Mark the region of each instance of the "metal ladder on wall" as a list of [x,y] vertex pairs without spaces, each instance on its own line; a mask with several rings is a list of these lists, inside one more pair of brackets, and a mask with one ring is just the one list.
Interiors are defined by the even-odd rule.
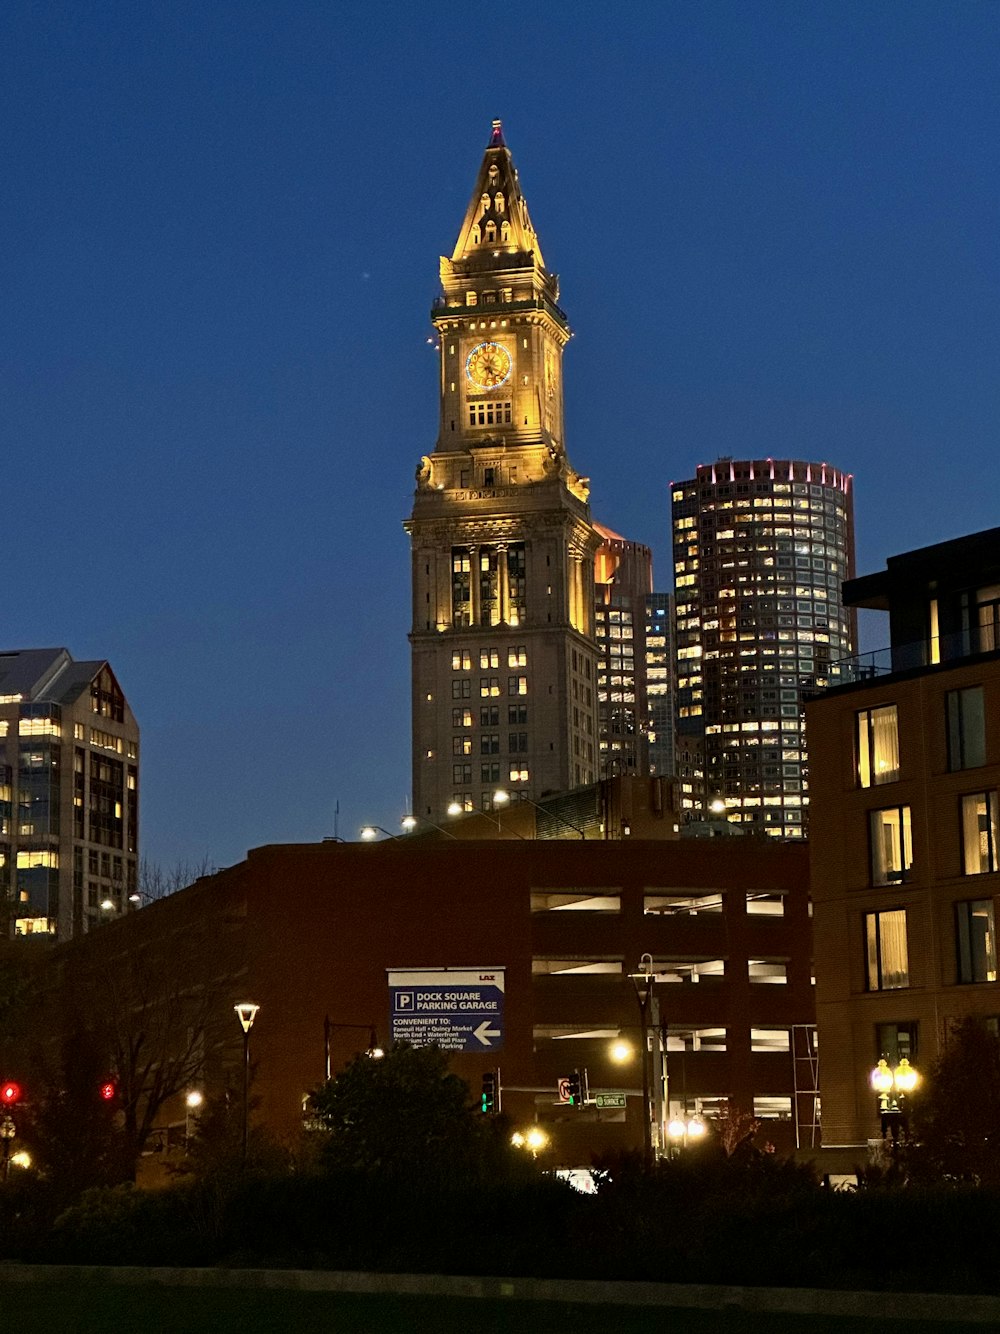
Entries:
[[818,1071],[818,1054],[815,1025],[809,1024],[792,1025],[793,1096],[794,1104],[795,1142],[797,1149],[818,1147],[820,1128],[820,1113]]

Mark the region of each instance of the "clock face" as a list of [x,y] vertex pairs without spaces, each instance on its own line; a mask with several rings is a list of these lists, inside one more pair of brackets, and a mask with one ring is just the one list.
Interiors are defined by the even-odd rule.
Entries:
[[466,376],[473,388],[492,389],[502,385],[511,377],[512,361],[509,352],[500,344],[493,342],[484,342],[471,349],[466,361]]

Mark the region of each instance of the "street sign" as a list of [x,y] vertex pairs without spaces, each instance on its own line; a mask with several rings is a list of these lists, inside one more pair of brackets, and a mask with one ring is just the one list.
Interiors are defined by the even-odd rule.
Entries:
[[477,969],[438,969],[414,971],[388,970],[392,1041],[405,1041],[414,1046],[438,1045],[444,1051],[494,1053],[502,1049],[504,1033],[504,992],[505,976],[503,967]]
[[607,1091],[595,1094],[592,1100],[597,1109],[626,1109],[626,1094],[622,1091]]
[[557,1083],[557,1099],[559,1103],[569,1103],[571,1100],[570,1087],[570,1079],[567,1077],[560,1077]]

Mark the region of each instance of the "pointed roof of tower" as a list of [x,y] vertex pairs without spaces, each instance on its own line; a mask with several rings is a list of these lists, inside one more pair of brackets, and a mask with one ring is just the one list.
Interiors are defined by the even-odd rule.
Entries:
[[492,122],[492,130],[468,208],[452,256],[453,263],[496,250],[507,253],[532,254],[540,267],[545,267],[540,248],[519,183],[518,174],[503,136],[501,120],[497,119]]

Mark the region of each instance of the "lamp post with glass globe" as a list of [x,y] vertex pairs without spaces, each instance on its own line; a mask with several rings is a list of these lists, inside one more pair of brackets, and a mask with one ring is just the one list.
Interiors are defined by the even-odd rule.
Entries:
[[672,1153],[676,1155],[680,1153],[682,1149],[687,1148],[703,1139],[706,1133],[706,1126],[699,1116],[695,1115],[689,1117],[686,1113],[672,1117],[667,1128],[667,1134],[670,1141]]
[[876,1095],[882,1139],[890,1138],[892,1148],[896,1147],[899,1141],[906,1138],[908,1131],[908,1099],[919,1083],[920,1075],[904,1056],[894,1068],[890,1068],[886,1058],[882,1056],[870,1074],[869,1081]]

